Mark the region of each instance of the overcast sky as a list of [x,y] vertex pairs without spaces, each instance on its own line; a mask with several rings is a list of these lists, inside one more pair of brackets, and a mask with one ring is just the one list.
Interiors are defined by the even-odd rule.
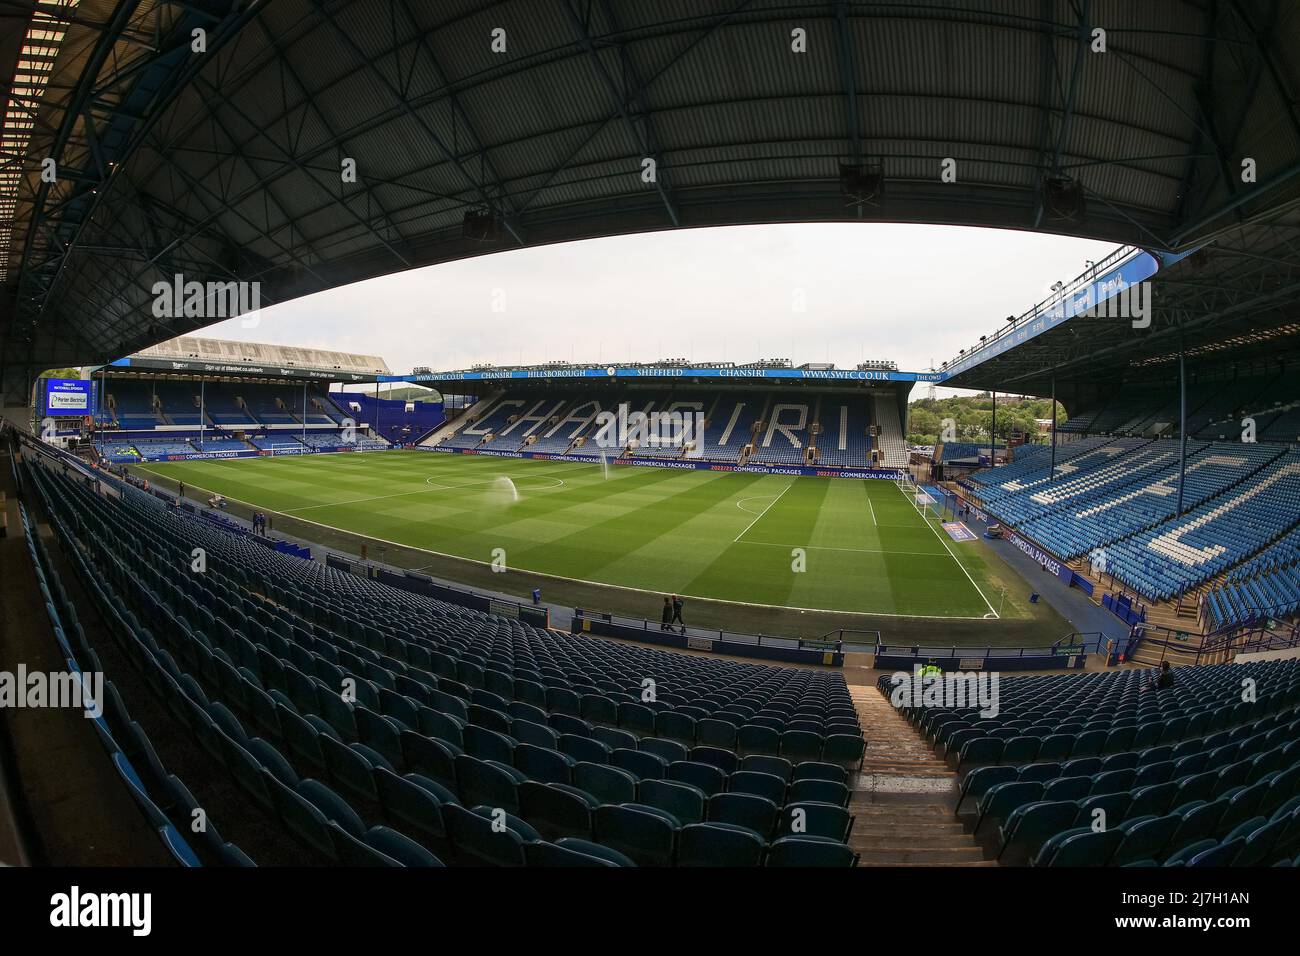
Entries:
[[216,324],[201,333],[212,337],[347,350],[380,355],[397,374],[419,365],[447,371],[482,362],[534,364],[549,360],[609,363],[674,358],[742,362],[775,357],[852,367],[864,359],[891,359],[903,370],[921,371],[950,358],[1048,294],[1054,280],[1068,281],[1114,248],[1110,243],[999,230],[900,224],[793,224],[670,231],[529,248],[428,267],[355,284],[263,309],[254,328],[239,319]]

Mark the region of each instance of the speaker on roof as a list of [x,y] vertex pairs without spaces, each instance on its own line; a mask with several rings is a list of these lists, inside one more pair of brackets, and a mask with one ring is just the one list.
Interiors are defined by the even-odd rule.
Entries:
[[486,242],[498,240],[500,233],[499,222],[491,210],[479,210],[465,213],[463,219],[463,237],[471,241]]
[[882,165],[878,162],[866,164],[853,164],[839,163],[839,178],[841,191],[851,206],[877,205],[883,191],[884,178]]
[[1055,174],[1044,177],[1043,184],[1044,208],[1049,220],[1062,221],[1075,221],[1083,216],[1086,205],[1081,185],[1071,177]]

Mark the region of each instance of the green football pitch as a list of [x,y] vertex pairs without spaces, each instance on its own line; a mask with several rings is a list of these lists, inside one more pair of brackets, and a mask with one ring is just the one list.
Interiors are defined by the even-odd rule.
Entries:
[[186,484],[194,497],[202,490],[294,519],[396,545],[600,585],[775,607],[888,615],[975,619],[995,616],[996,595],[986,579],[983,559],[966,543],[953,543],[932,515],[927,519],[906,493],[891,481],[809,478],[409,452],[371,453],[153,463],[143,469]]

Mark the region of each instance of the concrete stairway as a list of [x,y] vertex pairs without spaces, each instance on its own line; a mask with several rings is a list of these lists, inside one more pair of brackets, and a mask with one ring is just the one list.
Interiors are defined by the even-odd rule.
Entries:
[[873,685],[850,685],[850,691],[868,742],[861,772],[854,779],[849,809],[855,820],[849,843],[860,856],[859,866],[995,866],[997,862],[985,859],[983,850],[953,815],[959,780]]

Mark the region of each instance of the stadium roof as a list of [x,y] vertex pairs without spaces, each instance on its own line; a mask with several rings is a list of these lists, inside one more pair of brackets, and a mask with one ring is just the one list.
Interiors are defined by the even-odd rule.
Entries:
[[893,362],[864,363],[853,369],[838,369],[831,365],[793,367],[790,362],[718,363],[684,362],[638,363],[608,365],[555,362],[531,366],[478,366],[469,370],[416,372],[408,375],[380,377],[380,381],[424,383],[453,387],[458,383],[508,381],[513,386],[529,383],[570,383],[579,380],[585,385],[609,382],[620,384],[639,383],[716,386],[730,382],[749,384],[760,382],[768,385],[837,386],[856,386],[893,383],[935,382],[941,377],[936,373],[899,371]]
[[[34,125],[22,169],[0,302],[0,368],[6,384],[48,366],[104,362],[211,323],[222,316],[155,316],[153,284],[180,274],[200,282],[257,281],[264,305],[371,276],[517,246],[653,229],[773,221],[887,220],[1038,229],[1179,251],[1210,242],[1293,261],[1294,224],[1272,219],[1276,239],[1255,241],[1249,231],[1300,195],[1300,120],[1294,92],[1300,55],[1300,10],[1277,0],[924,0],[912,3],[776,0],[351,0],[191,0],[183,5],[147,0],[47,0],[68,24],[43,98],[29,109]],[[1214,273],[1225,295],[1243,295],[1250,282],[1226,267]],[[1243,185],[1238,167],[1247,156],[1257,164],[1257,182]],[[41,181],[41,158],[57,161],[58,181]],[[944,158],[955,159],[955,181],[942,181]],[[356,162],[356,182],[342,181],[346,159]],[[196,29],[204,30],[205,52],[193,52]]]
[[[1059,392],[1069,394],[1122,382],[1172,385],[1177,380],[1179,353],[1185,354],[1188,368],[1196,377],[1231,377],[1300,367],[1300,210],[1293,207],[1234,230],[1230,236],[1187,255],[1159,257],[1130,249],[1124,261],[1137,269],[1136,275],[1150,274],[1149,316],[1080,314],[1061,317],[1061,306],[1096,284],[1084,275],[1047,303],[1020,317],[941,369],[944,385],[1050,395],[1054,376]],[[1053,309],[1057,315],[1037,323]]]
[[133,355],[131,359],[186,360],[219,363],[249,363],[352,372],[374,376],[388,374],[389,369],[386,362],[378,356],[322,349],[185,336],[152,346]]

